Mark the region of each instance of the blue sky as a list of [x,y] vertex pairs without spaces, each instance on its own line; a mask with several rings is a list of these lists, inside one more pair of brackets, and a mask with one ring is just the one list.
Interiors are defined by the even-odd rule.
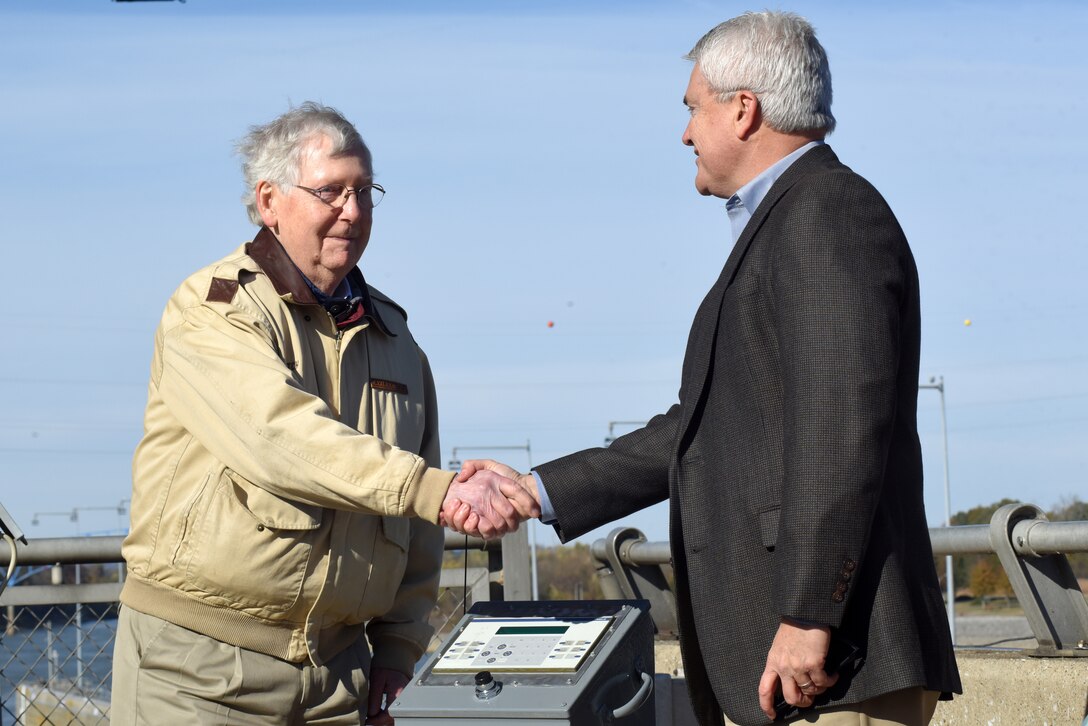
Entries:
[[[610,421],[643,421],[675,401],[686,335],[695,309],[729,253],[724,203],[695,194],[693,156],[679,141],[687,117],[681,101],[690,67],[681,57],[707,28],[749,7],[733,3],[309,3],[191,0],[184,4],[1,0],[0,10],[0,194],[5,223],[0,233],[8,269],[0,294],[6,321],[0,365],[0,499],[32,538],[117,529],[116,505],[128,497],[131,453],[140,435],[153,330],[167,296],[186,275],[251,238],[233,144],[248,128],[310,98],[336,106],[355,122],[373,150],[378,179],[387,189],[362,266],[368,280],[406,306],[414,333],[433,361],[440,399],[444,458],[453,448],[530,445],[533,464],[603,442]],[[1086,115],[1088,7],[1078,3],[903,3],[799,2],[787,6],[811,19],[830,55],[839,128],[828,140],[844,160],[884,192],[910,238],[920,270],[923,310],[922,378],[945,377],[953,511],[1011,496],[1049,508],[1070,495],[1088,496],[1088,308],[1082,290],[1088,263],[1080,201],[1088,159],[1082,128]],[[944,519],[941,423],[937,392],[921,391],[919,417],[925,457],[927,511],[932,525]],[[659,506],[625,520],[654,539],[668,538],[665,509]],[[495,451],[523,469],[526,451]],[[542,545],[556,541],[540,527]]]

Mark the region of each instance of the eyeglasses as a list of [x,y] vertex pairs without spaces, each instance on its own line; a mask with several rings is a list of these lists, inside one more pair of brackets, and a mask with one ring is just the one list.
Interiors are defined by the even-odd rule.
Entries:
[[358,205],[362,208],[372,208],[377,206],[384,196],[385,191],[382,186],[375,184],[366,185],[358,188],[354,188],[339,184],[331,184],[315,189],[295,184],[296,187],[308,192],[329,206],[338,209],[344,207],[353,192],[356,196]]

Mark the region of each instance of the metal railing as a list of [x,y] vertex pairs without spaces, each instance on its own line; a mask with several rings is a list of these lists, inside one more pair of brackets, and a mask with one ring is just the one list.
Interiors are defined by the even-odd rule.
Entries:
[[[0,595],[0,726],[20,724],[107,724],[113,639],[121,581],[64,585],[56,575],[52,585],[15,585]],[[929,531],[935,556],[997,553],[1038,645],[1026,654],[1088,656],[1088,608],[1064,553],[1088,552],[1088,522],[1048,522],[1039,508],[1029,504],[1011,504],[997,510],[990,524],[934,528]],[[675,599],[662,566],[670,562],[669,542],[648,542],[637,529],[619,528],[591,546],[605,598],[646,598],[660,638],[677,636]],[[444,570],[441,596],[432,617],[437,639],[459,619],[467,599],[529,599],[525,577],[504,578],[504,572],[529,570],[529,555],[524,538],[490,542],[446,532],[446,550],[467,550],[486,551],[488,567]],[[89,565],[121,562],[121,536],[33,540],[17,549],[19,565],[58,570],[58,565]],[[0,541],[0,567],[10,562],[10,545]]]
[[[1038,656],[1088,656],[1088,604],[1065,554],[1088,551],[1088,522],[1049,522],[1041,509],[1031,504],[1014,503],[1003,506],[992,515],[991,524],[930,528],[930,537],[935,555],[997,554],[1038,646],[1023,653]],[[606,538],[593,543],[592,552],[598,563],[598,575],[606,598],[643,598],[650,601],[653,618],[660,636],[672,636],[677,633],[675,596],[667,584],[662,566],[671,562],[669,542],[648,542],[636,528],[616,528]]]
[[[52,724],[107,726],[109,715],[113,644],[123,576],[120,536],[32,540],[16,550],[18,564],[35,572],[50,571],[54,585],[19,584],[19,575],[0,595],[0,726]],[[466,551],[466,568],[443,569],[439,597],[430,619],[436,631],[431,646],[436,646],[460,618],[468,603],[489,599],[527,599],[528,594],[519,579],[517,587],[509,587],[502,575],[503,564],[528,570],[528,553],[524,547],[446,533],[445,549]],[[78,583],[80,566],[118,563],[116,580],[108,582]],[[467,567],[469,550],[484,550],[488,556],[488,567]],[[6,567],[11,559],[11,545],[0,541],[0,565]],[[77,583],[63,583],[63,567],[75,565]]]

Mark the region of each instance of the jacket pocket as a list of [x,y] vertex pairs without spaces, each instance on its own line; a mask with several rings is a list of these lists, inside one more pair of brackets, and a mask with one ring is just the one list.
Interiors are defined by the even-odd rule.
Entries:
[[366,582],[354,610],[355,619],[360,622],[386,614],[392,607],[401,584],[408,561],[408,552],[411,536],[411,521],[406,517],[380,516],[380,525],[375,526],[369,571],[366,575]]
[[323,510],[319,507],[283,499],[255,485],[227,468],[222,472],[216,485],[205,489],[205,502],[190,530],[192,535],[186,545],[190,551],[185,576],[188,586],[198,591],[212,604],[250,611],[261,616],[287,612],[298,603],[311,562],[315,541],[322,533]]
[[309,530],[318,528],[322,521],[323,511],[321,507],[285,499],[251,483],[236,473],[228,469],[224,474],[233,486],[234,494],[243,508],[257,523],[273,529],[294,530]]
[[780,506],[775,508],[759,512],[759,517],[761,540],[764,547],[771,551],[776,547],[780,517]]

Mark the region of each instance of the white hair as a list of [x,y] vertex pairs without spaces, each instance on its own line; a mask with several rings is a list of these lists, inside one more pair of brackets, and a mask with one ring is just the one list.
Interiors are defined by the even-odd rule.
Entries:
[[729,101],[737,91],[748,90],[757,96],[764,121],[772,128],[785,134],[806,131],[833,132],[836,123],[831,111],[832,95],[831,75],[826,53],[816,38],[814,28],[803,18],[790,12],[764,11],[745,13],[720,24],[705,34],[684,58],[697,64],[706,80],[722,101]]
[[257,206],[255,193],[258,182],[267,181],[283,188],[297,183],[301,155],[318,137],[327,137],[332,143],[331,156],[356,155],[363,160],[366,168],[372,172],[372,158],[369,150],[355,127],[335,108],[307,101],[283,114],[267,124],[250,127],[249,133],[236,144],[236,151],[242,159],[242,170],[246,190],[242,197],[250,220],[260,226],[262,222]]

